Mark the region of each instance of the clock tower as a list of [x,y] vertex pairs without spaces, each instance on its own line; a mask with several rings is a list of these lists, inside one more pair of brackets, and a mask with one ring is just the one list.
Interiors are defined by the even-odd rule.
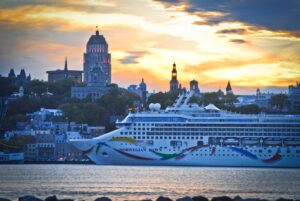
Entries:
[[170,92],[172,93],[177,92],[179,88],[178,87],[178,83],[179,85],[177,78],[177,74],[176,65],[174,61],[172,72],[171,74],[170,87]]

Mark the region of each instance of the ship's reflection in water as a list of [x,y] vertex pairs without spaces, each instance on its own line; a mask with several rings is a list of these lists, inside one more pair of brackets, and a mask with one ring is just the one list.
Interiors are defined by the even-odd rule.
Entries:
[[127,166],[107,166],[85,165],[0,165],[0,197],[5,197],[13,199],[26,195],[34,195],[43,198],[54,194],[61,198],[72,198],[78,200],[82,199],[87,200],[93,200],[98,197],[105,196],[109,197],[115,200],[139,200],[147,198],[156,199],[160,194],[174,199],[187,195],[191,196],[202,195],[210,198],[216,196],[227,195],[233,197],[238,195],[244,198],[255,198],[255,197],[274,200],[280,197],[299,199],[300,193],[300,169],[275,169],[253,168],[220,168],[198,167],[161,167]]

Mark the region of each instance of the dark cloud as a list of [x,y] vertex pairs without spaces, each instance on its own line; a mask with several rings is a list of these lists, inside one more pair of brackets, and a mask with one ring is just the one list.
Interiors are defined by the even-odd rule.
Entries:
[[216,16],[211,16],[207,15],[204,22],[195,22],[195,24],[199,24],[203,23],[208,24],[217,24],[221,22],[236,22],[236,21],[248,24],[254,26],[259,27],[263,27],[272,30],[283,30],[287,31],[294,32],[300,31],[300,25],[299,21],[300,17],[300,0],[231,0],[220,0],[216,1],[208,0],[183,0],[179,1],[161,0],[156,0],[161,2],[168,7],[175,5],[182,5],[181,9],[184,8],[184,11],[193,14],[203,17],[204,13],[215,12],[221,13],[224,15]]
[[131,51],[133,52],[128,52],[129,55],[124,57],[124,58],[118,60],[123,64],[136,64],[140,63],[138,61],[139,58],[141,58],[147,54],[149,53],[146,51]]
[[220,30],[215,33],[219,34],[237,34],[242,35],[248,33],[247,29],[239,28],[237,29],[226,29]]
[[236,43],[239,44],[243,44],[248,42],[242,39],[231,39],[230,42]]

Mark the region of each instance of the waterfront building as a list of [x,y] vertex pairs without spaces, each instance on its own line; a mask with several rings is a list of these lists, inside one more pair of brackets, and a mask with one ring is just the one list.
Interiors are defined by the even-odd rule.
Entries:
[[33,144],[28,144],[26,145],[25,156],[25,161],[36,161],[38,158],[38,154],[37,150],[36,143],[31,143]]
[[36,139],[36,144],[37,160],[40,161],[45,161],[54,160],[55,158],[55,135],[52,134],[50,130],[34,130],[34,134]]
[[0,164],[3,163],[1,164],[10,163],[22,163],[24,160],[24,153],[22,152],[15,152],[9,153],[0,151]]
[[226,87],[226,95],[231,94],[233,94],[233,91],[229,80]]
[[46,71],[46,72],[48,75],[48,81],[50,82],[54,82],[68,79],[73,81],[76,83],[81,83],[82,81],[82,71],[78,70],[68,70],[68,68],[67,57],[65,60],[64,69],[62,70],[58,69],[56,70]]
[[35,139],[35,143],[28,144],[25,148],[25,160],[30,161],[39,161],[72,160],[77,160],[86,159],[81,152],[76,149],[71,143],[70,145],[70,140],[75,139],[88,139],[99,136],[103,134],[105,130],[105,126],[90,126],[87,124],[78,124],[74,122],[69,122],[67,118],[62,120],[63,112],[58,109],[51,109],[41,108],[37,111],[26,115],[30,117],[30,122],[20,122],[20,127],[22,130],[5,131],[4,138],[8,142],[13,136],[31,136]]
[[177,79],[177,71],[175,62],[174,61],[173,68],[171,73],[170,88],[170,93],[174,93],[178,91],[179,89],[179,83]]
[[292,109],[294,110],[298,109],[299,112],[300,110],[300,84],[298,81],[294,87],[294,85],[290,85],[288,88],[288,94]]
[[111,55],[108,49],[108,44],[105,39],[103,35],[100,35],[98,29],[95,34],[90,37],[87,43],[86,48],[86,53],[84,53],[84,59],[83,63],[84,69],[84,79],[85,87],[72,87],[71,96],[80,99],[86,99],[89,95],[93,103],[104,94],[108,89],[108,87],[111,83]]

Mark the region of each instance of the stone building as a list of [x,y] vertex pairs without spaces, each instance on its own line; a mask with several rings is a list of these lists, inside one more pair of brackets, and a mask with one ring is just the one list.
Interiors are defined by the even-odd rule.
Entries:
[[57,69],[57,70],[50,71],[46,71],[46,72],[48,75],[48,81],[50,82],[54,82],[63,80],[68,79],[73,81],[77,83],[81,83],[82,81],[82,71],[78,70],[68,70],[67,57],[65,60],[64,70]]
[[79,99],[83,99],[89,96],[93,102],[99,98],[107,91],[108,87],[111,83],[111,55],[108,51],[108,45],[103,35],[100,35],[98,29],[95,34],[90,37],[86,46],[86,53],[84,53],[84,59],[83,63],[84,69],[84,79],[85,87],[72,87],[71,93],[72,97],[75,97]]
[[17,75],[15,74],[14,69],[11,69],[8,75],[8,78],[12,80],[17,86],[21,86],[26,87],[27,84],[31,81],[31,77],[30,74],[27,76],[26,77],[26,73],[24,69],[21,69],[20,73]]
[[193,80],[191,81],[190,82],[190,91],[194,90],[193,91],[197,94],[200,94],[199,86],[198,85],[198,81],[194,80]]

